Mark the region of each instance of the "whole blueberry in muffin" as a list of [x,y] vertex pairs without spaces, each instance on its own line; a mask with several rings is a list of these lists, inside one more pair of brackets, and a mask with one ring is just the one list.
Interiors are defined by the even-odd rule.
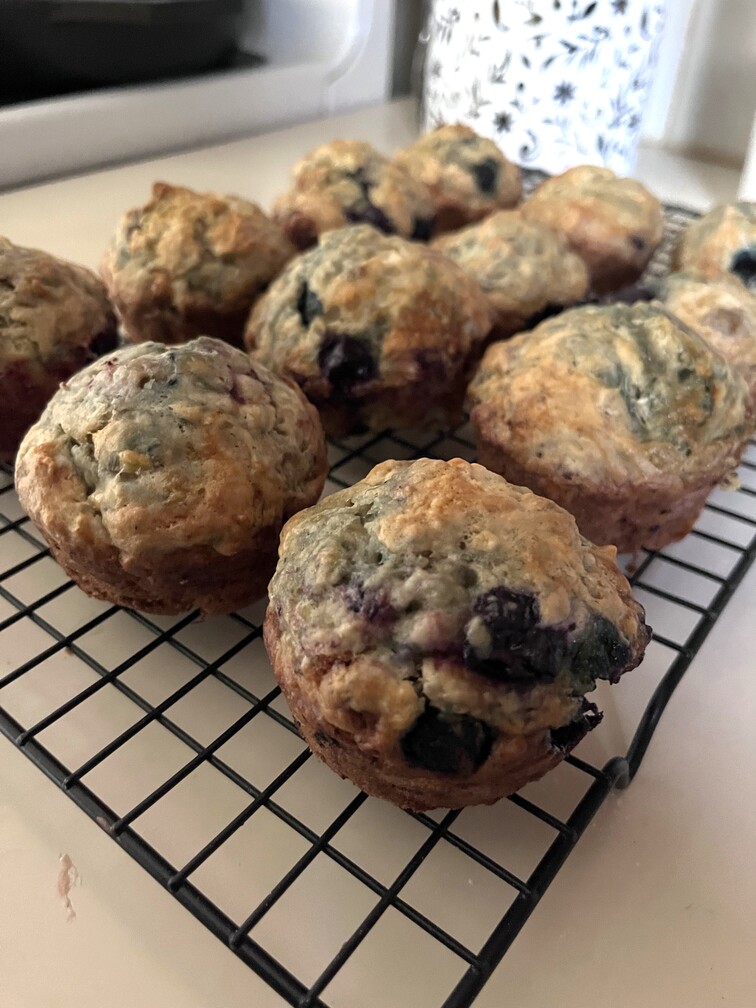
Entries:
[[437,239],[433,244],[479,283],[489,302],[492,312],[494,337],[504,338],[535,324],[542,318],[559,312],[584,298],[588,290],[588,272],[581,258],[570,250],[564,238],[544,225],[527,220],[518,211],[500,211],[489,216],[483,221]]
[[353,223],[367,223],[384,233],[422,240],[429,239],[433,228],[433,205],[428,190],[422,180],[391,161],[366,142],[336,139],[309,152],[294,166],[292,187],[275,201],[273,212],[274,219],[278,221],[291,241],[300,249],[308,249],[324,232]]
[[246,344],[255,359],[296,381],[320,412],[327,433],[338,437],[365,428],[373,430],[455,420],[460,412],[465,383],[490,327],[489,308],[477,283],[446,257],[422,244],[384,235],[366,224],[325,233],[316,247],[292,261],[254,308],[246,330]]
[[508,341],[492,345],[484,355],[468,392],[481,464],[557,502],[573,514],[582,533],[597,544],[614,544],[621,551],[659,548],[689,532],[711,490],[732,477],[752,426],[747,384],[704,339],[656,302],[573,308]]
[[16,485],[20,501],[49,544],[53,555],[82,589],[99,598],[149,612],[178,613],[198,607],[205,613],[229,612],[262,597],[275,566],[279,528],[292,514],[318,500],[327,469],[323,434],[316,413],[293,384],[250,362],[247,354],[223,342],[204,337],[177,347],[150,343],[124,348],[88,367],[62,386],[21,444],[16,462]]
[[467,125],[449,123],[423,135],[411,145],[395,155],[394,162],[425,183],[430,193],[434,214],[434,233],[439,234],[479,220],[496,210],[514,207],[519,202],[522,191],[520,169],[507,159],[493,141],[479,135]]
[[592,290],[597,294],[603,294],[633,283],[639,278],[662,239],[664,227],[660,202],[640,182],[616,176],[610,169],[591,166],[580,166],[543,181],[522,205],[522,213],[529,220],[546,225],[564,237],[573,251],[581,256],[589,270]]
[[252,304],[296,252],[281,230],[258,206],[239,197],[206,193],[158,182],[153,185],[151,198],[144,206],[130,210],[122,218],[101,265],[102,275],[121,319],[127,339],[134,342],[150,340],[178,344],[205,334],[240,346],[245,321]]
[[744,201],[717,207],[699,219],[691,223],[684,233],[676,250],[675,257],[678,268],[711,278],[729,273],[750,290],[756,290],[756,203]]
[[297,516],[285,525],[265,623],[265,642],[277,676],[301,733],[318,757],[367,792],[406,808],[458,807],[496,801],[553,768],[602,717],[596,706],[585,699],[599,678],[614,682],[640,662],[649,636],[642,608],[631,597],[629,585],[616,567],[613,548],[597,548],[579,535],[574,519],[558,506],[474,464],[423,459],[415,462],[384,462],[359,483]]
[[116,319],[103,285],[93,273],[83,267],[66,262],[44,252],[15,245],[0,235],[0,461],[12,462],[24,433],[38,417],[60,383],[102,354],[115,348],[118,338]]

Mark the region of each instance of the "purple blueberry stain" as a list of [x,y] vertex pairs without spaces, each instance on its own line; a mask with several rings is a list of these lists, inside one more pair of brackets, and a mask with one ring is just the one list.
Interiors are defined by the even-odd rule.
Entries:
[[385,590],[367,588],[361,581],[352,581],[344,587],[344,604],[349,611],[358,614],[375,628],[385,629],[391,626],[396,618],[396,611],[391,603]]
[[330,333],[326,335],[318,355],[318,364],[322,374],[330,383],[335,395],[350,396],[354,389],[376,377],[377,373],[376,363],[366,342],[353,336]]
[[404,758],[410,766],[423,768],[432,772],[449,774],[475,772],[488,758],[497,736],[496,730],[481,720],[465,714],[447,714],[428,702],[425,709],[413,725],[401,738],[400,743]]

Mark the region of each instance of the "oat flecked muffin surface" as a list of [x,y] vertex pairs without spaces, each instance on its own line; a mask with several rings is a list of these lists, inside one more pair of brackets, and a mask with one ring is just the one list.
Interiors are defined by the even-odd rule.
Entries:
[[582,257],[589,269],[593,292],[601,294],[634,282],[642,273],[662,239],[664,227],[662,209],[658,200],[638,181],[617,177],[610,169],[590,166],[579,166],[542,182],[522,205],[522,213],[527,219],[545,224],[565,237],[573,250]]
[[496,210],[514,207],[523,195],[520,169],[506,158],[494,141],[479,135],[467,125],[449,123],[423,135],[411,145],[395,155],[394,162],[427,185],[431,196],[434,213],[434,234],[450,231],[481,219]]
[[12,462],[24,433],[38,417],[60,383],[103,353],[116,348],[118,337],[116,319],[101,281],[91,272],[83,267],[66,262],[44,252],[19,246],[0,236],[0,461]]
[[490,327],[488,304],[477,283],[437,250],[393,236],[385,236],[366,224],[325,233],[318,246],[294,260],[255,306],[246,331],[246,343],[253,356],[271,368],[294,379],[320,411],[326,432],[339,437],[362,429],[397,428],[458,420],[468,376]]
[[602,718],[595,705],[583,699],[600,678],[613,682],[640,662],[649,636],[642,609],[631,597],[629,585],[616,567],[614,548],[596,548],[579,535],[573,518],[557,506],[467,461],[382,462],[362,481],[296,516],[285,526],[265,624],[265,643],[286,699],[307,743],[330,767],[371,794],[415,810],[494,802],[551,769]]
[[295,386],[251,362],[245,353],[217,340],[202,338],[176,348],[150,342],[120,350],[79,373],[60,389],[22,443],[15,468],[18,497],[67,573],[88,593],[115,603],[155,613],[178,613],[198,607],[205,613],[229,612],[262,597],[275,565],[278,534],[285,519],[318,499],[326,474],[324,437],[315,412]]
[[717,207],[699,219],[691,223],[683,235],[674,255],[678,269],[694,272],[704,277],[715,277],[729,272],[750,290],[756,290],[756,202],[738,202]]
[[670,274],[660,285],[659,296],[667,309],[706,339],[708,343],[721,353],[734,369],[740,371],[749,387],[753,414],[756,419],[756,289],[752,293],[733,277],[726,274],[713,278],[703,278],[697,275],[681,272]]
[[127,338],[134,342],[151,340],[175,344],[206,334],[240,346],[244,325],[253,302],[296,252],[279,227],[268,218],[259,207],[239,197],[195,192],[191,189],[156,182],[147,205],[129,210],[121,219],[100,270],[121,318]]
[[310,151],[293,167],[293,185],[274,202],[273,215],[293,243],[301,250],[313,245],[322,233],[353,223],[369,223],[384,233],[422,240],[429,239],[433,228],[433,207],[429,192],[422,181],[388,159],[368,143],[350,140],[335,140]]
[[489,301],[492,311],[494,336],[504,338],[536,323],[542,316],[553,314],[585,297],[588,289],[588,271],[582,259],[570,250],[564,238],[543,224],[527,220],[517,211],[499,211],[481,222],[435,240],[434,246],[448,256],[479,283]]
[[574,515],[582,533],[594,542],[615,544],[621,552],[660,547],[688,533],[711,490],[734,474],[751,425],[746,384],[714,349],[657,303],[573,308],[506,342],[495,344],[486,352],[470,387],[469,398],[481,464],[559,503]]

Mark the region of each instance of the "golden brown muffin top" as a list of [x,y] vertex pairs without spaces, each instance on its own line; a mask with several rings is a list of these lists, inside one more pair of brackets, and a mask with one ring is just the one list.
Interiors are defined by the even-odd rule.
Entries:
[[664,486],[678,482],[682,486],[729,462],[746,435],[750,424],[746,384],[702,338],[656,304],[589,306],[572,309],[505,343],[489,347],[469,388],[476,423],[490,441],[501,444],[530,469],[599,485],[608,495],[627,492],[627,485],[637,481]]
[[740,371],[751,390],[752,396],[756,401],[756,295],[728,273],[711,279],[684,272],[677,272],[667,276],[660,287],[660,297],[667,309],[706,339],[728,362],[734,369]]
[[92,347],[93,355],[98,352],[97,339],[100,335],[107,344],[113,342],[115,321],[104,285],[91,271],[38,250],[14,245],[9,239],[0,236],[0,367],[16,361],[31,362],[43,371],[48,367],[53,368],[82,347]]
[[245,338],[250,353],[274,370],[294,377],[310,396],[325,397],[369,398],[375,388],[401,387],[421,377],[425,368],[466,360],[488,333],[490,322],[488,304],[478,285],[445,256],[425,245],[382,234],[366,224],[325,233],[317,247],[294,259],[258,302],[250,318]]
[[313,497],[313,485],[324,481],[324,439],[316,413],[294,385],[251,362],[245,353],[222,342],[203,337],[178,347],[147,342],[124,348],[86,368],[62,386],[23,441],[17,457],[16,483],[22,502],[52,537],[70,538],[71,533],[118,548],[125,568],[133,558],[203,545],[229,556],[246,547],[253,532],[277,525]]
[[631,179],[619,177],[609,169],[591,166],[578,166],[541,183],[522,205],[522,213],[528,220],[538,220],[565,236],[574,250],[583,256],[593,269],[600,271],[602,259],[613,257],[620,261],[637,262],[641,269],[661,240],[664,227],[660,202],[640,183]]
[[245,309],[296,252],[278,227],[258,206],[239,197],[199,192],[157,181],[153,186],[151,199],[142,207],[131,209],[122,217],[102,264],[102,273],[109,288],[119,302],[134,306],[147,302],[182,312],[211,311],[229,313]]
[[748,288],[756,290],[756,203],[743,201],[716,207],[699,219],[691,223],[683,235],[676,252],[676,265],[682,270],[692,271],[707,277],[715,277],[729,272]]
[[569,306],[587,295],[588,271],[582,259],[570,250],[564,238],[542,223],[525,219],[518,211],[500,211],[473,225],[435,240],[432,244],[453,260],[479,283],[500,319],[518,319],[523,322],[546,306]]
[[519,167],[508,160],[493,141],[479,135],[467,125],[449,123],[421,136],[411,145],[395,155],[394,161],[428,187],[436,216],[436,233],[478,220],[497,209],[514,207],[522,196],[522,181]]
[[432,231],[433,208],[429,193],[424,183],[391,161],[366,142],[350,140],[335,140],[310,151],[294,166],[292,187],[274,202],[273,215],[296,245],[303,249],[313,245],[321,233],[352,223],[368,223],[387,234],[397,234],[407,238],[427,239]]
[[595,547],[579,535],[574,519],[557,505],[482,468],[457,459],[448,462],[425,459],[411,462],[382,462],[362,481],[292,518],[282,531],[279,565],[270,586],[270,599],[290,661],[318,685],[324,706],[380,718],[376,733],[407,731],[428,705],[440,715],[469,716],[496,730],[526,734],[568,723],[581,709],[582,696],[601,677],[613,681],[639,661],[648,638],[641,609],[615,564],[616,549]]

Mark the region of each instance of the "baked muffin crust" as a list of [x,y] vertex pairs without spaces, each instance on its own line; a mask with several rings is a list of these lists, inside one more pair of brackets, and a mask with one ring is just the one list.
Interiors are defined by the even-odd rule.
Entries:
[[588,267],[593,291],[602,294],[634,282],[642,273],[662,239],[664,227],[662,209],[658,200],[638,181],[617,176],[609,169],[590,166],[579,166],[542,182],[522,205],[522,213],[528,220],[539,221],[563,236]]
[[756,287],[753,293],[734,277],[727,274],[706,279],[689,273],[680,272],[671,274],[660,284],[659,295],[666,308],[687,325],[695,330],[726,359],[733,369],[741,373],[749,387],[751,395],[751,412],[756,419]]
[[704,340],[656,303],[574,308],[507,342],[489,347],[470,386],[469,396],[481,463],[561,504],[575,516],[582,533],[596,543],[613,543],[622,551],[659,547],[689,531],[711,489],[734,473],[751,425],[746,384]]
[[750,290],[756,290],[756,203],[743,201],[717,207],[699,219],[691,223],[683,235],[676,251],[675,259],[677,267],[681,270],[692,271],[704,277],[716,277],[729,272]]
[[414,809],[493,802],[550,769],[601,717],[583,698],[599,677],[613,681],[640,662],[649,634],[640,608],[615,565],[613,548],[598,549],[580,537],[572,517],[558,507],[474,464],[427,460],[381,463],[363,481],[291,519],[282,532],[279,565],[271,584],[264,638],[285,696],[308,744],[328,765],[372,794]]
[[552,314],[585,298],[588,288],[588,271],[581,258],[570,250],[565,239],[544,225],[524,219],[518,211],[501,211],[491,215],[481,222],[435,240],[433,245],[448,256],[479,283],[490,304],[494,321],[493,336],[504,338],[531,326],[541,314]]
[[394,162],[425,184],[429,190],[434,210],[434,234],[440,234],[479,220],[496,210],[515,207],[522,196],[522,181],[519,167],[508,160],[493,141],[479,135],[467,125],[447,123],[421,136],[411,145],[395,155]]
[[422,240],[429,239],[433,228],[433,207],[429,192],[423,182],[391,161],[367,143],[353,140],[335,140],[310,151],[294,166],[292,187],[274,202],[273,215],[297,249],[306,249],[315,244],[322,233],[353,223],[368,223],[384,233]]
[[129,210],[121,220],[101,266],[102,275],[121,318],[127,338],[134,342],[153,340],[168,343],[180,343],[205,334],[240,346],[245,320],[254,301],[296,252],[278,227],[256,205],[236,196],[196,192],[188,188],[155,182],[147,205]]
[[44,252],[16,245],[0,235],[0,461],[11,462],[26,430],[38,417],[60,383],[100,355],[115,348],[118,338],[116,320],[103,285],[93,273],[83,267],[66,262]]
[[488,304],[478,285],[445,256],[427,246],[382,234],[365,224],[323,234],[318,246],[294,260],[255,307],[246,329],[246,344],[255,359],[296,381],[320,412],[327,433],[337,437],[364,428],[404,427],[453,419],[459,414],[469,373],[490,326]]
[[249,360],[244,352],[206,337],[175,348],[150,342],[123,349],[82,371],[59,390],[20,447],[16,468],[18,497],[67,573],[92,595],[149,612],[176,613],[199,607],[206,613],[228,612],[262,596],[274,567],[278,531],[287,517],[318,499],[326,473],[324,439],[316,414],[296,387]]

